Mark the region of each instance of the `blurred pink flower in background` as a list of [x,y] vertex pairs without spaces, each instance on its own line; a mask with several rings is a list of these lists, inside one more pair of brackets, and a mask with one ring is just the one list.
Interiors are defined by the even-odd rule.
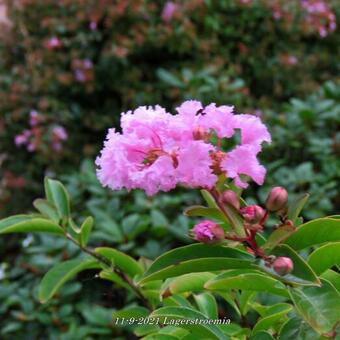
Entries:
[[162,12],[161,17],[164,22],[170,22],[173,17],[175,13],[179,8],[179,5],[171,1],[167,1],[164,6]]
[[39,116],[37,111],[33,110],[31,112],[30,110],[30,115],[29,122],[30,126],[36,126],[38,124],[39,120]]
[[58,37],[54,36],[47,40],[46,44],[45,42],[45,47],[50,50],[53,50],[58,48],[62,46],[61,41]]

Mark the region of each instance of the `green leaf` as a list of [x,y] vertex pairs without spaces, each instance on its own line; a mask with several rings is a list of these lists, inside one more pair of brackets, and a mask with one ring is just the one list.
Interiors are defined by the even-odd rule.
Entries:
[[50,299],[58,290],[64,283],[74,277],[75,275],[84,270],[101,268],[100,264],[95,260],[90,259],[85,259],[69,260],[58,264],[46,273],[42,280],[40,284],[38,293],[39,299],[43,304]]
[[[163,307],[153,311],[150,315],[150,317],[159,318],[163,323],[170,324],[170,322],[177,323],[173,325],[189,330],[193,334],[197,336],[201,339],[205,339],[205,338],[213,340],[214,339],[222,340],[227,338],[220,330],[216,325],[212,324],[208,324],[208,322],[212,322],[201,313],[192,309],[184,307]],[[196,319],[202,320],[201,323],[195,324]]]
[[172,87],[180,88],[184,87],[184,85],[180,79],[179,79],[174,75],[168,71],[162,68],[161,68],[157,70],[157,76],[163,81],[169,85],[174,86]]
[[205,284],[205,288],[211,290],[223,291],[227,291],[231,289],[237,289],[251,291],[262,291],[270,293],[281,296],[288,297],[289,295],[284,284],[279,281],[275,279],[265,275],[259,271],[239,270],[230,270],[219,275],[209,281]]
[[338,272],[328,269],[330,270],[326,270],[321,276],[321,278],[325,279],[331,283],[336,289],[340,294],[340,275]]
[[40,218],[36,218],[25,215],[17,215],[1,220],[0,223],[0,234],[15,233],[43,232],[64,235],[64,230],[58,225],[46,219]]
[[34,206],[41,214],[50,219],[54,222],[57,223],[59,222],[59,217],[56,209],[51,203],[44,199],[35,199],[33,203]]
[[194,298],[199,309],[204,315],[210,319],[218,319],[218,307],[215,299],[213,295],[207,292],[198,295],[194,295]]
[[340,265],[340,242],[336,242],[334,243],[329,243],[317,249],[310,255],[308,259],[308,263],[318,276],[328,269],[335,265]]
[[340,296],[334,287],[328,281],[321,279],[322,285],[321,287],[308,287],[301,289],[290,288],[289,293],[297,311],[306,322],[317,332],[321,335],[330,332],[340,319]]
[[216,275],[208,272],[205,272],[201,273],[191,273],[179,276],[172,280],[168,287],[169,291],[173,294],[177,294],[187,292],[198,292],[204,290],[204,284],[209,280],[216,276]]
[[60,218],[68,218],[70,215],[70,202],[69,195],[62,183],[56,180],[45,178],[45,191],[47,199],[50,203],[56,207],[59,217]]
[[208,217],[209,219],[213,219],[219,221],[227,222],[229,225],[229,222],[219,209],[213,208],[209,208],[202,206],[193,206],[186,208],[184,211],[184,215],[189,216],[199,216]]
[[170,334],[155,333],[157,334],[153,334],[147,335],[148,336],[142,338],[142,340],[178,340],[179,338],[175,336],[169,335]]
[[259,331],[261,332],[258,332],[249,339],[251,340],[272,340],[274,339],[270,333],[263,331]]
[[232,248],[222,246],[201,244],[195,244],[178,248],[165,253],[156,259],[151,265],[140,281],[140,283],[144,283],[148,281],[172,277],[194,272],[201,272],[235,268],[251,268],[253,264],[254,258],[248,253]]
[[280,227],[271,233],[266,242],[264,243],[263,248],[265,250],[270,250],[276,246],[281,243],[297,230],[296,229],[295,227],[285,225],[285,226]]
[[242,315],[246,315],[251,307],[251,304],[255,298],[257,294],[257,292],[247,291],[242,291],[240,295],[239,302],[239,308]]
[[340,220],[336,219],[326,218],[320,218],[306,223],[298,227],[296,232],[287,238],[284,242],[294,249],[299,250],[309,247],[327,242],[333,242],[340,241]]
[[99,277],[106,280],[111,281],[124,288],[128,290],[133,293],[135,293],[134,291],[129,284],[126,283],[119,275],[112,271],[103,270],[99,273]]
[[305,322],[299,318],[297,317],[293,317],[295,318],[290,318],[281,328],[278,339],[283,340],[293,340],[291,339],[300,340],[310,340],[308,339],[315,340],[327,339],[323,337],[319,337],[317,333]]
[[135,318],[148,317],[150,312],[147,308],[139,306],[130,306],[128,307],[118,311],[113,312],[113,317],[114,325],[126,326],[127,324],[126,323],[122,325],[121,323],[123,318],[127,319],[130,318]]
[[258,320],[253,329],[252,334],[255,335],[260,332],[262,331],[269,330],[274,327],[275,324],[280,321],[284,317],[292,310],[292,306],[290,304],[284,303],[280,303],[278,304],[273,306],[269,308],[266,312],[266,316],[263,317]]
[[191,308],[193,307],[187,299],[181,295],[173,295],[163,300],[163,305],[165,306],[186,307]]
[[244,224],[244,222],[239,212],[236,208],[229,204],[224,204],[224,212],[225,212],[230,223],[235,229],[235,231],[239,236],[243,237],[245,236],[245,232],[243,224]]
[[[142,325],[137,325],[133,332],[134,332],[134,334],[140,338],[140,337],[149,335],[149,334],[153,336],[159,333],[154,333],[157,332],[159,329],[160,328],[156,325],[140,324]],[[141,339],[147,339],[147,337],[145,337]],[[175,339],[177,339],[176,337]]]
[[303,208],[309,198],[310,195],[306,193],[299,197],[291,204],[290,205],[288,211],[288,217],[293,223],[295,225],[299,217],[299,215]]
[[203,189],[199,191],[201,192],[201,194],[208,205],[211,208],[219,209],[218,205],[216,204],[215,200],[212,195],[211,195],[209,191]]
[[277,274],[273,269],[268,267],[260,259],[260,265],[262,268],[262,270],[270,274],[274,277],[286,283],[294,285],[320,285],[320,281],[312,269],[302,257],[298,255],[295,251],[288,246],[283,244],[276,247],[272,252],[273,255],[278,256],[282,256],[291,258],[294,264],[293,272],[283,276]]
[[93,218],[90,216],[85,219],[80,228],[80,242],[81,246],[86,246],[90,235],[92,230],[93,224]]
[[140,275],[143,273],[143,269],[141,265],[135,260],[131,257],[115,249],[106,247],[100,247],[95,249],[95,252],[107,258],[112,261],[113,264],[132,277],[136,275]]

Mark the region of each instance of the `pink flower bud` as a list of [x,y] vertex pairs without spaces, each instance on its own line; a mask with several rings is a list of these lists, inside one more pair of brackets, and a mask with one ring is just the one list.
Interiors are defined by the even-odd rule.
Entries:
[[269,194],[266,201],[265,205],[268,210],[268,211],[275,212],[280,210],[285,207],[286,207],[288,200],[288,192],[282,187],[274,187]]
[[265,217],[266,213],[266,212],[264,209],[257,205],[249,205],[251,206],[247,206],[240,209],[240,211],[245,220],[250,223],[254,224],[258,223]]
[[196,224],[192,230],[192,232],[194,239],[200,242],[205,243],[215,243],[224,239],[224,230],[217,224],[212,221],[209,220],[205,220],[201,222],[197,224]]
[[239,199],[237,195],[234,191],[230,190],[225,190],[221,195],[221,202],[227,204],[229,204],[238,210],[240,207],[240,203]]
[[294,265],[292,260],[288,257],[277,257],[272,266],[275,272],[282,276],[283,276],[293,271]]

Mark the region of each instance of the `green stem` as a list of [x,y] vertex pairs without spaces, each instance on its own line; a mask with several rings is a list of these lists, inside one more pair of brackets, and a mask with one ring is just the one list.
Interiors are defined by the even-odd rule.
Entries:
[[153,309],[149,302],[144,296],[138,287],[136,287],[132,280],[124,273],[117,269],[112,267],[112,264],[110,260],[99,254],[95,252],[91,249],[85,246],[80,245],[70,234],[66,233],[65,235],[67,239],[71,241],[73,243],[79,248],[83,251],[103,264],[108,267],[124,281],[129,285],[134,292],[139,298],[145,307],[147,307],[151,312]]

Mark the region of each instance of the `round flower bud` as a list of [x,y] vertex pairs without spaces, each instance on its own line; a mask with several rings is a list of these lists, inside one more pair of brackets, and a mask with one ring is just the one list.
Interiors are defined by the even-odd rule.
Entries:
[[217,224],[212,221],[208,220],[205,220],[201,222],[197,224],[196,224],[192,230],[192,232],[194,239],[200,242],[205,243],[215,243],[220,241],[224,239],[224,230]]
[[240,207],[240,203],[239,199],[237,195],[234,191],[230,190],[225,190],[221,195],[221,202],[224,203],[229,204],[238,210]]
[[268,211],[275,212],[280,210],[285,207],[286,207],[288,200],[288,194],[287,190],[282,187],[274,187],[269,194],[266,201],[265,205],[268,210]]
[[249,223],[255,224],[260,222],[265,216],[266,215],[266,211],[264,209],[257,205],[249,205],[251,206],[247,206],[240,209],[240,211],[244,219]]
[[273,263],[272,266],[275,272],[282,276],[283,276],[293,271],[294,265],[292,260],[288,257],[277,257]]

